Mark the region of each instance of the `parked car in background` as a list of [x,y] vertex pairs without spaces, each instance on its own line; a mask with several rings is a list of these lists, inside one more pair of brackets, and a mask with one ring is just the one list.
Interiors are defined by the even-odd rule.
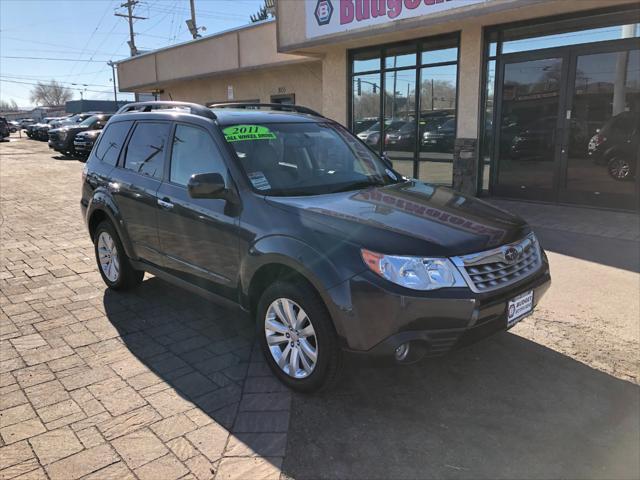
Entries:
[[11,133],[15,133],[20,129],[19,122],[12,120],[13,121],[8,121],[9,127]]
[[340,370],[343,351],[389,358],[399,363],[412,363],[427,354],[436,356],[511,327],[531,313],[551,283],[548,260],[531,228],[520,218],[480,200],[444,188],[404,178],[342,126],[309,109],[293,105],[279,105],[277,111],[255,110],[273,105],[231,104],[204,106],[179,102],[143,102],[126,105],[111,119],[83,169],[81,208],[94,248],[97,268],[108,288],[125,291],[141,283],[146,270],[160,278],[226,304],[239,305],[255,319],[258,340],[270,368],[283,383],[293,389],[310,393],[330,385]]
[[53,128],[48,131],[49,142],[48,140],[49,147],[64,154],[73,155],[75,151],[74,141],[77,134],[88,130],[100,130],[105,126],[108,120],[113,115],[109,114],[98,114],[89,116],[79,123],[70,123],[58,128]]
[[385,136],[385,150],[394,151],[398,151],[413,150],[415,147],[415,141],[416,125],[415,120],[408,120],[396,130],[388,130]]
[[430,126],[430,128],[426,128],[422,135],[421,144],[421,151],[442,152],[450,153],[453,152],[456,132],[456,120],[455,116],[447,116],[439,118],[439,122],[433,122]]
[[354,124],[354,128],[353,133],[357,134],[367,129],[373,125],[378,121],[378,117],[368,117],[357,120],[355,120]]
[[[367,129],[357,134],[357,137],[364,141],[368,146],[376,148],[380,146],[383,133],[381,131],[381,123],[377,121]],[[398,129],[407,122],[406,120],[400,119],[386,119],[384,125],[385,131],[394,131]]]
[[22,119],[18,120],[20,128],[22,129],[26,129],[29,125],[32,125],[36,123],[36,122],[34,119],[30,118],[24,118],[26,119]]
[[637,172],[640,143],[640,113],[630,111],[619,114],[609,119],[602,127],[590,140],[588,144],[588,154],[596,164],[606,165],[609,174],[613,179],[621,181],[634,179]]
[[85,163],[95,143],[100,135],[102,131],[101,129],[98,130],[90,130],[78,133],[75,137],[74,142],[74,149],[76,158]]
[[35,134],[37,128],[47,123],[53,119],[52,117],[46,117],[41,120],[41,121],[33,123],[30,124],[25,127],[26,133],[29,138],[35,139],[36,137],[36,132]]
[[10,131],[9,123],[7,121],[5,117],[0,117],[0,141],[5,141],[5,139],[9,137],[11,132]]

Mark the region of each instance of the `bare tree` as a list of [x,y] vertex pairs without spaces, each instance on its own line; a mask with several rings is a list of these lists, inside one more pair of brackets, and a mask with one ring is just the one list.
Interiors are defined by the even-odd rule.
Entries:
[[255,14],[250,15],[250,19],[252,23],[254,23],[276,17],[275,16],[275,5],[274,0],[264,0],[264,4],[260,8]]
[[40,82],[31,90],[31,101],[37,105],[48,106],[57,106],[64,105],[66,101],[71,100],[73,96],[72,91],[68,88],[60,84],[54,80],[47,84]]
[[18,111],[18,106],[15,101],[16,100],[10,100],[8,101],[4,100],[0,100],[0,111]]

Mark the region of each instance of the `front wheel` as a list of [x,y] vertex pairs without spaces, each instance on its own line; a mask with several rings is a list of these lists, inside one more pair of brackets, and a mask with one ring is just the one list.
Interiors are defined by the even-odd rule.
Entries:
[[609,175],[615,180],[622,181],[626,180],[631,178],[632,174],[632,168],[631,164],[627,159],[618,157],[614,157],[609,161],[607,166]]
[[286,385],[294,390],[307,393],[325,389],[331,386],[336,379],[340,364],[341,354],[336,333],[330,316],[324,304],[315,291],[305,283],[296,284],[281,282],[275,282],[262,295],[257,308],[257,320],[260,342],[268,364],[277,377]]
[[110,221],[103,221],[97,226],[94,236],[95,255],[100,273],[107,286],[115,290],[127,290],[136,286],[142,282],[144,275],[144,271],[135,270],[132,266],[127,256],[117,233]]

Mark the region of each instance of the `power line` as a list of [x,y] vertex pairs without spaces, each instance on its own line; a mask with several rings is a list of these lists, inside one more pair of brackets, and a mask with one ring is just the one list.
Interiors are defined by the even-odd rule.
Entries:
[[[9,80],[1,79],[0,77],[0,83],[11,83],[16,84],[31,85],[35,86],[39,85],[38,83],[28,82],[13,80]],[[83,91],[95,93],[102,93],[109,92],[112,90],[99,90],[101,91],[80,88],[76,88],[64,86],[64,88],[71,90],[79,91]]]
[[[76,62],[78,59],[62,58],[41,57],[21,56],[0,56],[0,58],[14,59],[27,60],[34,60],[57,61],[69,61]],[[107,61],[106,59],[104,60],[84,60],[87,62],[99,63],[103,63]]]
[[[81,52],[79,56],[82,56],[86,50],[88,45],[90,44],[99,28],[101,26],[104,19],[111,6],[111,2],[109,2],[106,9],[105,9],[96,26],[91,34],[89,38],[84,44]],[[74,73],[77,63],[77,62],[70,68],[70,73]],[[89,60],[92,60],[95,53],[90,56]],[[85,63],[83,68],[86,68],[87,63]]]
[[[47,81],[51,80],[51,77],[29,77],[9,75],[1,74],[0,79],[26,80]],[[111,85],[97,84],[90,84],[82,83],[82,85],[98,87],[106,87],[110,89]],[[80,82],[73,82],[56,80],[57,83],[74,85]]]

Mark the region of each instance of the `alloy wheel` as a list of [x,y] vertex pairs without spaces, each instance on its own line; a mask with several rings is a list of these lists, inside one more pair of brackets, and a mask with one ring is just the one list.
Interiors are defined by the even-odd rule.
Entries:
[[278,298],[272,302],[266,312],[264,325],[267,344],[273,358],[281,370],[291,377],[299,379],[308,377],[312,373],[316,366],[318,358],[318,345],[315,331],[312,323],[305,311],[295,302],[286,298]]
[[615,179],[620,180],[624,180],[629,176],[630,172],[630,167],[629,163],[622,159],[616,159],[618,158],[612,160],[609,164],[609,172],[611,176]]
[[114,283],[118,281],[120,273],[120,265],[117,247],[113,238],[108,232],[103,231],[99,234],[98,241],[98,253],[100,266],[103,273],[108,280]]

